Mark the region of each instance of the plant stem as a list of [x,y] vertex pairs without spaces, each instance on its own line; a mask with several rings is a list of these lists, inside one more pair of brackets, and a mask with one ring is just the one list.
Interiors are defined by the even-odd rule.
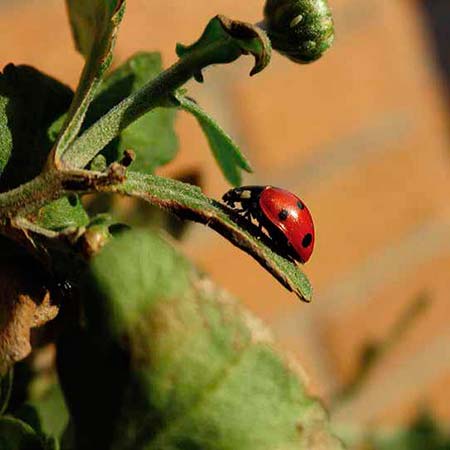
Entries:
[[19,213],[25,214],[38,208],[53,200],[55,200],[62,196],[62,172],[55,170],[51,170],[42,173],[32,180],[12,190],[0,194],[0,221],[13,217]]
[[0,194],[0,226],[8,222],[8,219],[14,219],[21,215],[23,216],[36,210],[48,203],[71,193],[75,193],[80,194],[92,192],[101,192],[105,190],[105,187],[112,186],[123,183],[126,178],[125,174],[126,168],[121,164],[116,162],[111,164],[106,172],[100,172],[78,169],[61,170],[55,169],[45,171],[32,180],[10,191]]
[[286,258],[274,242],[258,230],[255,225],[245,220],[229,208],[206,197],[199,188],[179,181],[151,175],[129,172],[125,175],[125,167],[113,162],[107,172],[96,172],[78,169],[49,172],[38,177],[14,190],[0,195],[0,233],[24,245],[34,244],[34,238],[38,241],[46,240],[42,247],[47,248],[50,242],[55,242],[63,236],[69,236],[63,232],[56,236],[49,236],[49,231],[37,228],[31,223],[16,217],[33,211],[54,199],[72,193],[108,192],[139,198],[152,204],[168,210],[180,218],[201,223],[216,231],[242,250],[252,256],[284,286],[295,293],[302,300],[308,302],[312,300],[312,289],[308,279],[292,260]]
[[8,406],[11,395],[13,380],[13,368],[11,367],[6,374],[0,374],[0,415],[4,414]]
[[182,58],[139,90],[123,100],[97,121],[78,138],[66,151],[61,157],[64,166],[72,168],[83,168],[111,141],[125,128],[144,114],[155,108],[164,104],[170,94],[189,80],[196,73],[209,64],[214,56],[222,47],[226,47],[232,39],[217,42],[203,49]]
[[[44,205],[65,195],[70,192],[89,192],[102,191],[106,184],[120,184],[117,178],[118,174],[110,173],[107,179],[98,172],[82,170],[95,156],[125,128],[144,114],[157,107],[176,105],[176,101],[172,102],[171,94],[195,75],[198,80],[203,69],[212,64],[220,64],[232,62],[242,55],[251,53],[255,58],[255,65],[251,73],[256,73],[264,68],[270,59],[270,47],[263,36],[247,24],[232,21],[222,16],[217,16],[209,23],[199,41],[189,47],[185,47],[183,53],[177,62],[139,90],[124,99],[92,125],[65,150],[56,166],[49,163],[42,173],[34,179],[8,192],[0,193],[0,225],[17,216],[29,213]],[[252,41],[258,40],[257,50],[249,50],[246,40]],[[223,29],[218,33],[216,28],[218,23]]]
[[[78,138],[64,153],[61,158],[63,165],[70,169],[83,168],[112,140],[125,128],[145,113],[161,105],[167,99],[168,95],[187,81],[197,72],[210,63],[213,55],[223,47],[229,45],[229,40],[223,40],[210,45],[204,49],[182,58],[142,88],[123,100],[97,121]],[[64,195],[65,190],[62,185],[68,175],[67,170],[55,169],[53,168],[42,173],[34,179],[14,189],[0,194],[0,221],[19,215],[26,214]]]

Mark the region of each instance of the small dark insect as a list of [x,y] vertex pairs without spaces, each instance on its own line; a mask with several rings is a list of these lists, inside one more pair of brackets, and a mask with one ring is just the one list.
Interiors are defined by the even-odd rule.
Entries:
[[74,286],[73,286],[72,282],[67,279],[65,279],[56,282],[56,286],[59,291],[61,296],[65,297],[70,295],[72,291]]
[[313,221],[309,210],[299,198],[287,190],[270,186],[243,186],[232,189],[224,194],[222,198],[225,204],[233,208],[249,220],[255,220],[260,228],[264,228],[272,240],[289,254],[302,263],[306,263],[310,259],[314,246],[315,235]]

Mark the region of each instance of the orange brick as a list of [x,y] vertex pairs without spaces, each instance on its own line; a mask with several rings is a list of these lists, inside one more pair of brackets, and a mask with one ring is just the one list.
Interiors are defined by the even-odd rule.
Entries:
[[[297,66],[275,54],[270,68],[250,79],[251,57],[225,67],[207,68],[203,85],[190,81],[189,91],[241,145],[255,167],[255,174],[245,177],[245,183],[280,184],[301,194],[316,218],[318,237],[315,254],[305,269],[315,286],[316,298],[311,305],[300,304],[254,261],[206,228],[194,225],[182,247],[215,280],[236,295],[273,327],[283,344],[299,357],[309,373],[315,393],[328,395],[353,373],[359,348],[368,337],[382,337],[411,298],[426,289],[434,301],[433,306],[404,337],[374,373],[364,393],[335,415],[340,419],[398,423],[412,415],[421,400],[429,400],[442,417],[450,417],[450,407],[438,393],[449,387],[449,379],[438,353],[446,341],[450,236],[445,231],[449,213],[448,122],[447,107],[426,34],[414,3],[407,0],[383,2],[376,0],[329,0],[335,12],[337,35],[335,46],[321,61],[309,66]],[[175,61],[175,42],[190,43],[197,39],[209,18],[218,13],[253,22],[260,20],[262,3],[231,0],[185,2],[181,0],[154,2],[130,0],[117,44],[116,65],[138,50],[161,50],[166,66]],[[24,2],[1,7],[0,26],[2,33],[0,65],[12,62],[31,64],[75,87],[84,61],[74,50],[63,1],[50,0],[43,2]],[[216,199],[228,188],[194,119],[181,113],[176,125],[181,140],[179,157],[158,173],[170,176],[189,169],[201,171],[204,191]],[[427,345],[435,352],[427,354]],[[411,368],[411,374],[401,368]]]

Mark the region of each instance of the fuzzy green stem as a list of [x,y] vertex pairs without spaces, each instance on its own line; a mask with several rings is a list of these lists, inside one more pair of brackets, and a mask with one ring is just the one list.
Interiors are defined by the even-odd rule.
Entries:
[[18,214],[25,214],[34,210],[62,196],[62,172],[54,170],[44,172],[32,180],[16,188],[1,194],[0,195],[0,221],[4,221],[5,219],[12,218]]
[[71,193],[79,193],[100,192],[104,190],[105,186],[113,186],[125,182],[125,175],[126,167],[117,162],[110,165],[107,171],[100,172],[77,169],[60,170],[54,169],[44,172],[32,180],[10,191],[0,194],[0,226],[5,224],[10,220],[16,219],[19,216],[23,216],[36,210],[52,201]]
[[144,114],[163,104],[171,93],[185,83],[203,68],[209,65],[215,54],[231,43],[231,38],[213,44],[204,49],[182,58],[139,90],[123,100],[97,121],[78,138],[66,151],[61,158],[64,166],[74,168],[81,168],[85,166],[111,141],[125,128]]
[[13,368],[10,368],[6,374],[0,373],[0,415],[4,414],[8,406],[11,395],[13,379]]
[[[0,233],[22,243],[24,235],[28,242],[28,233],[35,233],[47,239],[49,237],[23,220],[18,220],[17,216],[32,212],[52,199],[71,193],[110,192],[140,198],[154,205],[167,209],[182,219],[192,220],[206,225],[219,233],[239,248],[251,255],[277,279],[287,289],[296,293],[300,299],[309,302],[312,297],[312,289],[307,277],[301,272],[294,262],[281,255],[271,240],[263,235],[259,234],[255,225],[247,223],[242,228],[235,212],[203,195],[199,188],[177,181],[160,177],[130,172],[125,176],[125,167],[117,163],[113,163],[107,172],[96,172],[77,169],[56,171],[39,176],[25,185],[0,196]],[[29,197],[23,202],[22,189],[28,192]]]
[[5,193],[0,193],[0,225],[9,219],[31,212],[44,205],[71,192],[101,191],[105,182],[117,183],[117,174],[111,173],[111,179],[104,180],[98,172],[79,170],[84,167],[110,142],[125,128],[146,113],[159,106],[170,106],[171,96],[176,90],[194,76],[199,78],[203,69],[212,64],[220,64],[232,62],[242,55],[251,53],[255,58],[255,64],[251,74],[261,71],[270,61],[270,47],[266,38],[258,31],[248,24],[232,21],[222,16],[216,16],[209,23],[199,41],[188,47],[184,47],[180,60],[166,70],[139,90],[123,100],[92,125],[65,150],[56,166],[49,164],[42,174],[27,183]]
[[[84,132],[64,153],[61,158],[64,166],[68,168],[80,168],[85,166],[111,141],[125,128],[147,112],[162,104],[169,94],[189,80],[194,74],[209,64],[213,55],[223,47],[229,46],[229,40],[223,40],[194,53],[181,59],[141,89],[123,100]],[[67,171],[55,169],[45,171],[34,179],[10,191],[0,194],[0,221],[22,214],[26,214],[64,195],[62,183],[67,177]]]

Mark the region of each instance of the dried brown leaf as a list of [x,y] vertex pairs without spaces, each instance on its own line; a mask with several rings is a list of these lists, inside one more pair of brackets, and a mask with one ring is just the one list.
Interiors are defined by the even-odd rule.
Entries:
[[58,312],[58,307],[52,303],[50,293],[39,280],[40,268],[27,257],[19,254],[12,256],[8,254],[0,259],[0,374],[4,374],[14,363],[23,359],[31,352],[30,334],[32,328],[41,326],[55,318]]

